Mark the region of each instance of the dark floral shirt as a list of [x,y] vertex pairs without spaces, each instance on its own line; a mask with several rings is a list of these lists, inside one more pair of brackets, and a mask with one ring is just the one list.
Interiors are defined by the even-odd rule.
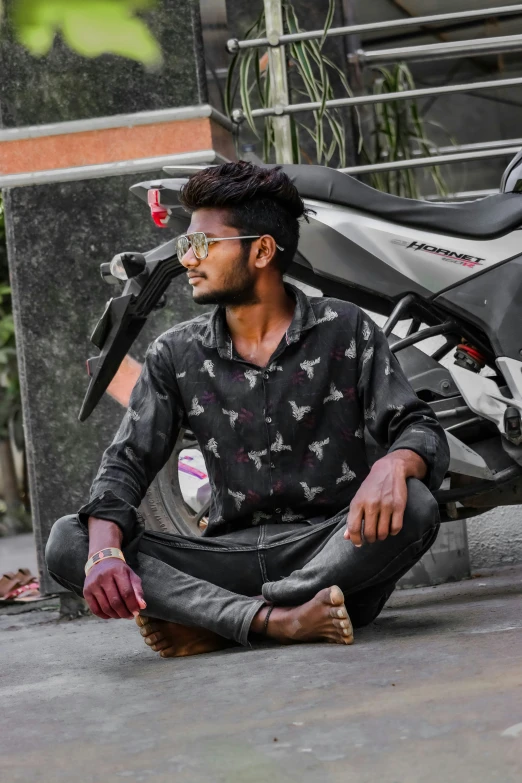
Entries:
[[212,536],[253,525],[304,520],[323,520],[347,506],[369,471],[364,435],[364,427],[384,450],[410,449],[420,455],[429,466],[425,482],[432,491],[439,487],[450,462],[446,437],[430,407],[415,395],[380,328],[358,307],[345,301],[324,297],[309,297],[290,284],[286,289],[296,297],[294,318],[265,369],[242,359],[233,348],[222,307],[168,329],[149,345],[141,374],[133,390],[126,413],[111,445],[107,448],[91,488],[91,500],[78,511],[84,524],[90,515],[114,521],[122,528],[127,544],[143,524],[137,509],[150,483],[170,457],[181,427],[187,427],[195,434],[206,462],[213,495],[206,534]]

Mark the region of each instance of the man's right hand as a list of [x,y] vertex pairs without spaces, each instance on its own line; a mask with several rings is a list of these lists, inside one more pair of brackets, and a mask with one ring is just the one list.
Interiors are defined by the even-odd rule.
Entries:
[[131,619],[147,607],[144,598],[141,580],[126,563],[115,558],[109,558],[99,562],[93,566],[86,577],[84,585],[84,597],[93,614],[103,619]]
[[[89,571],[84,582],[84,597],[93,613],[97,616],[104,619],[131,619],[146,607],[141,580],[130,568],[125,562],[116,558],[107,558],[98,562]],[[89,557],[101,550],[108,547],[114,547],[120,549],[122,542],[122,533],[118,525],[110,521],[90,516],[88,521],[89,537]]]

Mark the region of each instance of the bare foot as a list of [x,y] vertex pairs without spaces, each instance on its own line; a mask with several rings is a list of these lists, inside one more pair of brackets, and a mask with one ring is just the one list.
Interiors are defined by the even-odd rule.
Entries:
[[197,627],[189,627],[179,624],[137,615],[136,621],[145,642],[151,649],[159,653],[161,657],[180,657],[199,654],[223,649],[235,643],[205,629]]
[[[337,585],[322,590],[310,601],[298,607],[274,607],[270,615],[267,628],[267,635],[272,638],[284,643],[321,641],[342,644],[352,644],[354,640],[352,625],[345,607],[343,593]],[[265,606],[256,616],[252,624],[251,631],[262,632],[267,610]]]

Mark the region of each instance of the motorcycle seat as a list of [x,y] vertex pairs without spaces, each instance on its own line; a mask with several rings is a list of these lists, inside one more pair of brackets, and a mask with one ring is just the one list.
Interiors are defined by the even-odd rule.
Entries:
[[447,235],[486,240],[501,236],[522,226],[522,193],[503,193],[468,202],[433,203],[391,195],[377,190],[336,169],[315,165],[305,165],[287,164],[282,168],[293,181],[302,197],[346,206],[393,223]]

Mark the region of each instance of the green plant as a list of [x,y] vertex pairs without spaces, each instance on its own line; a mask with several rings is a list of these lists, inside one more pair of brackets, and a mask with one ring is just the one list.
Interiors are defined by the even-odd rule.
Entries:
[[0,439],[6,439],[9,435],[8,426],[14,415],[19,413],[21,409],[19,381],[18,377],[13,316],[10,310],[10,287],[0,283]]
[[[364,140],[360,150],[362,163],[375,163],[411,159],[417,151],[427,157],[431,155],[435,146],[427,135],[424,124],[415,100],[395,100],[371,105],[373,123],[369,140]],[[415,169],[398,169],[381,172],[375,172],[368,175],[371,185],[380,190],[400,196],[415,198],[421,198]],[[415,89],[415,84],[410,69],[403,63],[398,63],[392,68],[375,67],[374,71],[377,75],[372,90],[374,94],[381,95]],[[429,166],[425,170],[439,195],[446,195],[447,188],[438,166]]]
[[[296,115],[290,115],[293,144],[294,162],[299,163],[301,159],[300,133],[304,132],[314,140],[317,162],[327,164],[337,155],[340,167],[346,166],[346,134],[341,114],[337,109],[326,109],[325,102],[334,97],[332,75],[338,76],[346,90],[351,92],[343,71],[322,52],[328,30],[331,26],[335,8],[335,0],[329,0],[328,9],[324,25],[324,34],[321,40],[307,40],[293,43],[287,47],[289,62],[289,92],[300,99],[321,103],[321,107],[313,112],[313,127],[297,119]],[[231,117],[238,92],[247,123],[255,134],[259,137],[258,127],[251,113],[255,102],[262,108],[271,107],[270,71],[266,57],[260,59],[258,49],[239,50],[234,56],[229,67],[225,92],[225,109]],[[295,10],[289,0],[282,0],[282,7],[285,29],[292,33],[302,32]],[[263,123],[263,160],[270,161],[274,149],[274,137],[271,117],[266,117]],[[256,38],[267,36],[264,10],[246,34],[245,38]]]
[[12,311],[5,242],[5,235],[3,206],[0,200],[0,440],[8,437],[8,426],[13,414],[18,410],[20,401],[16,356],[14,324]]
[[[66,44],[73,50],[86,57],[95,57],[104,53],[110,53],[136,60],[151,68],[161,64],[162,58],[160,46],[145,22],[137,13],[152,9],[156,4],[156,0],[11,0],[7,11],[17,40],[35,56],[45,55],[52,46],[56,35],[61,35]],[[2,0],[0,0],[0,21],[2,14]]]
[[[326,35],[332,24],[336,0],[329,0],[322,38],[318,40],[305,40],[287,45],[290,102],[321,102],[320,108],[310,113],[313,122],[297,120],[300,115],[290,115],[293,144],[293,163],[300,163],[302,154],[300,136],[304,133],[311,137],[315,145],[315,163],[328,165],[335,160],[340,168],[346,167],[346,137],[348,132],[345,119],[339,109],[327,107],[325,102],[339,96],[334,95],[334,82],[339,83],[348,96],[354,95],[345,74],[323,51]],[[363,134],[360,111],[353,107],[354,127],[358,128],[358,151],[362,163],[367,164],[401,160],[413,157],[416,151],[429,156],[435,146],[427,134],[415,100],[397,100],[387,103],[373,104],[371,112],[371,128]],[[251,115],[255,107],[267,108],[272,106],[270,86],[270,69],[266,55],[260,57],[258,48],[238,50],[229,66],[225,96],[225,110],[232,117],[235,103],[238,97],[247,123],[256,136],[263,139],[262,157],[266,163],[273,159],[274,147],[273,120],[270,116],[257,120]],[[417,177],[412,169],[395,171],[369,175],[370,183],[378,189],[398,195],[420,198]],[[372,93],[377,95],[415,88],[411,72],[405,64],[400,63],[389,69],[379,68],[371,87]],[[290,0],[281,0],[285,32],[296,33],[303,31]],[[267,36],[264,10],[245,35],[246,40]],[[439,194],[445,194],[446,188],[438,167],[433,166],[426,169]]]
[[4,488],[2,508],[6,513],[0,528],[0,535],[4,532],[11,533],[30,528],[30,517],[27,513],[20,497],[11,444],[11,424],[21,419],[21,397],[17,362],[14,325],[5,240],[4,214],[1,199],[0,201],[0,467]]

